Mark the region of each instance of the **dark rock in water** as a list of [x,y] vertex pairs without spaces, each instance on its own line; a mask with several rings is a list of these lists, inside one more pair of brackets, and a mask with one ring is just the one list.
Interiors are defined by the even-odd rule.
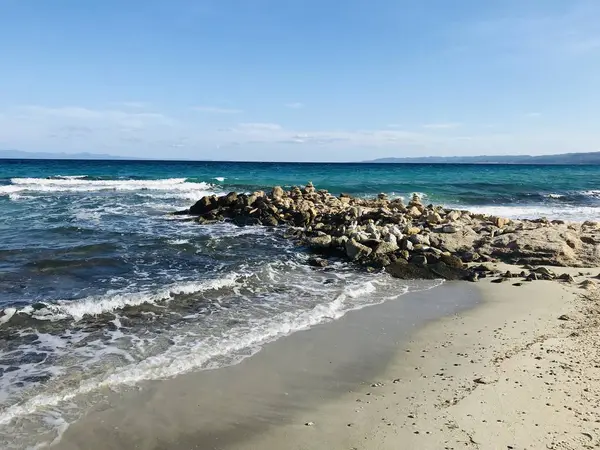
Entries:
[[527,281],[534,281],[539,279],[537,275],[538,274],[531,272],[526,278]]
[[219,206],[225,207],[229,207],[233,205],[237,202],[238,196],[239,195],[235,192],[231,192],[225,196],[222,196],[218,198],[218,202]]
[[271,226],[271,227],[280,225],[279,224],[279,221],[275,218],[272,216],[268,216],[260,220],[264,226]]
[[408,280],[413,279],[434,279],[438,277],[429,270],[423,267],[418,267],[413,264],[409,264],[409,263],[402,259],[398,259],[395,263],[388,265],[385,269],[390,275],[396,278]]
[[570,317],[568,315],[564,314],[560,316],[559,315],[558,320],[564,321],[566,321],[570,320]]
[[233,218],[233,223],[239,226],[258,226],[262,225],[262,223],[260,219],[255,217],[238,216]]
[[10,366],[5,369],[4,368],[4,373],[7,373],[17,371],[19,370],[19,367],[14,366]]
[[491,283],[495,283],[497,284],[502,283],[508,280],[506,279],[508,278],[502,277],[500,278],[498,278],[491,280]]
[[308,263],[310,266],[315,267],[327,267],[328,265],[328,261],[322,258],[309,258]]
[[25,382],[34,383],[43,383],[49,380],[51,376],[47,374],[45,375],[34,375],[26,377],[22,380]]
[[218,207],[218,202],[216,196],[204,196],[192,206],[189,210],[189,214],[194,215],[201,215],[209,212]]
[[331,245],[332,241],[332,237],[329,235],[325,234],[320,236],[311,237],[307,239],[307,243],[311,246],[317,248],[329,248]]

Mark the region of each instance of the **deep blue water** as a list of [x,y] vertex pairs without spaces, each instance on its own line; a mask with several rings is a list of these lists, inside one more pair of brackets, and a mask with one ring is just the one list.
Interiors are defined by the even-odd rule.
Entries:
[[[250,163],[129,161],[40,161],[0,160],[0,310],[0,447],[15,448],[55,438],[61,426],[78,416],[72,402],[82,396],[92,402],[100,387],[119,388],[188,371],[229,364],[256,351],[262,343],[293,331],[339,317],[349,310],[395,298],[410,290],[428,288],[432,284],[406,283],[378,274],[358,274],[340,263],[335,271],[315,270],[304,265],[307,256],[275,232],[259,228],[237,228],[228,224],[203,227],[167,214],[188,207],[205,194],[233,191],[252,191],[281,185],[287,188],[312,181],[317,188],[363,196],[384,192],[392,196],[408,197],[414,192],[420,193],[426,201],[513,217],[546,217],[573,220],[600,219],[600,166],[423,165]],[[31,427],[42,431],[41,437],[31,441]],[[10,433],[10,440],[2,441],[3,425]]]

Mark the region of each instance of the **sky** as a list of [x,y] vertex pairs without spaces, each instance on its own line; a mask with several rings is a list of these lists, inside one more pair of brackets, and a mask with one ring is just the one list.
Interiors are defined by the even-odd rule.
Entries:
[[354,161],[385,157],[499,154],[543,154],[600,151],[600,0],[201,0],[0,0],[0,148],[29,151],[106,153],[131,157],[231,160],[308,161]]

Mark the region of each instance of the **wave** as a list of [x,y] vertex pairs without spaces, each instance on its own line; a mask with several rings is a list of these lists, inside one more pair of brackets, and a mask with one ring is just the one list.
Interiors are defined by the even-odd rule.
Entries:
[[494,215],[514,219],[535,219],[543,217],[550,219],[555,219],[578,222],[589,220],[596,221],[600,219],[600,208],[591,206],[574,206],[561,204],[556,206],[546,205],[516,205],[512,206],[496,205],[488,205],[476,206],[475,205],[450,205],[449,207],[468,210],[474,213],[480,213]]
[[30,193],[92,192],[107,191],[161,191],[181,193],[197,197],[214,188],[212,184],[204,182],[190,182],[185,178],[174,178],[151,180],[93,180],[78,176],[74,177],[32,178],[11,178],[10,184],[0,186],[0,195],[12,195],[25,192]]
[[237,274],[230,274],[224,277],[202,282],[193,282],[173,284],[157,291],[148,290],[137,292],[110,292],[101,296],[93,296],[75,300],[61,300],[51,303],[40,303],[26,306],[21,309],[7,308],[3,310],[3,314],[0,318],[0,323],[6,323],[17,314],[23,314],[37,320],[56,321],[68,319],[78,321],[87,316],[99,316],[106,313],[111,313],[126,307],[136,306],[144,304],[152,304],[156,305],[169,300],[178,295],[187,295],[234,286],[237,278]]
[[[79,395],[90,394],[104,388],[117,388],[121,386],[134,386],[143,381],[170,378],[193,370],[213,368],[210,362],[219,359],[219,366],[223,365],[223,357],[230,364],[234,364],[259,351],[264,344],[298,331],[340,318],[350,311],[360,309],[370,305],[398,298],[410,291],[409,287],[395,288],[393,294],[381,298],[375,303],[370,297],[381,281],[371,280],[351,284],[327,303],[321,303],[308,310],[282,312],[267,318],[255,318],[250,320],[244,326],[230,327],[222,334],[213,335],[207,339],[189,341],[175,344],[163,353],[149,357],[136,363],[119,368],[115,372],[83,381],[75,389],[65,389],[53,394],[46,393],[38,395],[22,403],[11,406],[0,413],[0,424],[6,425],[16,418],[36,413],[41,409],[46,410],[72,400]],[[349,300],[367,296],[368,301],[358,302]],[[428,288],[439,286],[438,282]]]

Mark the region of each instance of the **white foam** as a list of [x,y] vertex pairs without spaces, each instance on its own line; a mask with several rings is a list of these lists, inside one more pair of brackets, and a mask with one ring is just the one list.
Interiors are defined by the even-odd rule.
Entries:
[[551,198],[555,199],[564,198],[565,196],[566,195],[551,193],[546,195],[547,198]]
[[[347,287],[329,302],[316,305],[311,310],[283,312],[266,319],[253,319],[244,327],[228,329],[225,335],[215,335],[210,338],[197,341],[186,341],[184,345],[175,344],[167,352],[147,358],[135,364],[123,367],[108,375],[83,381],[77,388],[52,394],[41,394],[23,403],[10,406],[0,414],[0,424],[6,425],[16,418],[34,413],[40,409],[46,409],[73,399],[77,396],[91,393],[104,388],[114,388],[125,385],[134,386],[143,380],[166,379],[196,369],[203,368],[211,360],[218,357],[236,354],[242,350],[251,349],[258,351],[262,345],[283,336],[326,322],[340,318],[348,312],[398,297],[408,292],[407,285],[400,289],[395,287],[393,295],[374,301],[370,296],[376,289],[374,280],[361,284],[355,284]],[[364,302],[347,302],[348,298],[368,297]]]
[[[173,295],[198,293],[234,285],[236,281],[236,274],[230,274],[222,278],[201,282],[176,283],[156,291],[126,292],[110,292],[102,296],[93,296],[77,300],[60,300],[55,303],[48,304],[43,308],[34,310],[31,306],[23,307],[18,313],[28,314],[37,319],[53,321],[67,319],[80,320],[85,316],[95,316],[121,309],[127,306],[135,306],[143,304],[157,304],[158,302],[170,300]],[[4,310],[5,315],[1,319],[17,312],[13,312]]]
[[554,207],[553,206],[531,205],[520,205],[518,206],[451,206],[449,207],[460,209],[467,209],[474,213],[480,213],[493,215],[515,219],[534,219],[544,217],[551,219],[557,219],[569,221],[580,221],[591,220],[595,221],[600,220],[600,208],[596,207],[587,207],[563,205]]
[[36,193],[85,192],[114,191],[157,191],[174,192],[187,198],[196,198],[210,190],[214,186],[206,182],[192,183],[183,178],[176,178],[152,180],[89,180],[78,177],[56,177],[51,179],[39,178],[13,178],[10,185],[0,186],[0,195],[9,195],[23,192]]
[[215,177],[214,179],[220,182],[224,182],[226,178],[224,177]]

